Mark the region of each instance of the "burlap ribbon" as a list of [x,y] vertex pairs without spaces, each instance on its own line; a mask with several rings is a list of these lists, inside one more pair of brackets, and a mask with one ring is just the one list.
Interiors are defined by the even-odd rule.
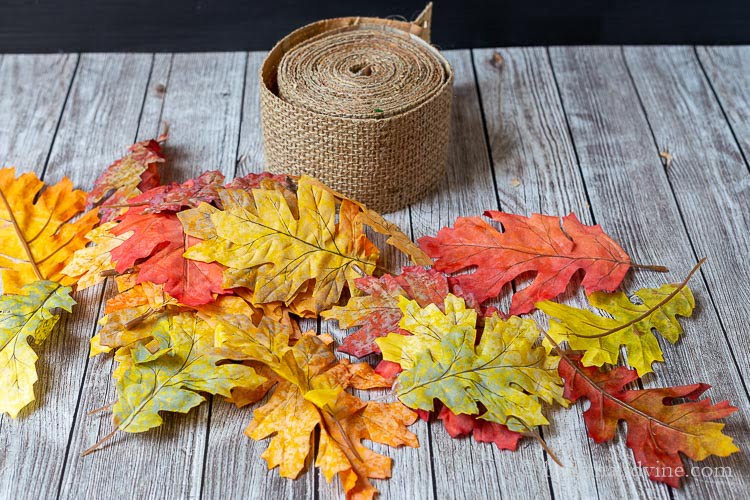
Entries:
[[261,69],[261,109],[266,162],[270,171],[313,175],[337,190],[381,212],[394,211],[416,201],[434,187],[443,177],[448,148],[453,72],[447,60],[428,43],[430,23],[429,8],[413,23],[375,18],[343,18],[324,20],[302,27],[282,39],[268,54]]

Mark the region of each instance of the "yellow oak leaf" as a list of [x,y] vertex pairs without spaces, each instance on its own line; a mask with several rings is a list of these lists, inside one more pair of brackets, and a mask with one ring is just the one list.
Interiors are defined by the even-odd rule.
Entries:
[[364,363],[352,364],[345,360],[337,360],[331,348],[317,335],[304,335],[290,347],[288,331],[264,318],[257,329],[239,329],[227,323],[218,324],[216,334],[217,345],[236,352],[238,357],[265,364],[277,382],[276,389],[266,404],[255,410],[253,420],[245,431],[247,435],[256,440],[272,437],[264,456],[270,469],[279,466],[281,476],[293,478],[301,474],[313,449],[313,436],[316,428],[320,429],[320,443],[315,463],[329,481],[338,473],[348,498],[372,498],[377,491],[368,479],[390,477],[391,460],[366,448],[360,441],[365,439],[393,446],[418,446],[417,437],[405,428],[416,420],[416,414],[399,403],[364,402],[346,391],[350,387],[360,389],[390,387],[390,382],[376,374],[370,366]]
[[33,386],[37,379],[35,364],[37,356],[29,344],[29,338],[37,345],[41,344],[52,331],[59,318],[55,312],[57,308],[70,312],[75,302],[70,296],[71,289],[56,282],[44,280],[30,283],[24,286],[18,294],[7,294],[0,296],[0,388],[0,413],[7,413],[14,419],[21,410],[35,399]]
[[111,259],[110,251],[123,243],[132,233],[128,232],[121,236],[115,236],[109,231],[115,226],[117,222],[107,222],[88,232],[84,237],[92,244],[74,252],[71,258],[62,270],[62,274],[76,279],[78,289],[85,289],[103,281],[105,277],[101,272],[113,270],[115,266]]
[[462,300],[449,294],[445,301],[445,314],[432,304],[422,309],[415,301],[400,300],[399,306],[404,314],[398,326],[413,335],[392,334],[376,339],[386,360],[398,363],[405,369],[399,374],[396,385],[399,399],[410,408],[432,411],[435,399],[439,400],[455,414],[475,415],[479,418],[505,425],[511,430],[521,432],[528,431],[531,427],[549,423],[542,412],[541,402],[567,404],[562,395],[562,382],[557,373],[558,358],[549,356],[542,347],[533,347],[541,333],[533,320],[514,317],[503,320],[496,314],[487,319],[479,343],[476,343],[476,312],[466,308]]
[[[249,286],[253,291],[253,299],[258,303],[280,301],[290,305],[300,291],[306,291],[307,282],[314,281],[312,296],[315,312],[325,310],[338,301],[346,284],[353,290],[353,281],[365,273],[373,274],[379,251],[364,234],[362,223],[357,219],[360,207],[346,200],[342,201],[338,210],[335,195],[316,186],[310,178],[302,176],[299,181],[297,190],[298,216],[296,217],[283,194],[275,190],[253,189],[252,194],[239,190],[226,190],[220,194],[224,210],[210,214],[218,236],[191,247],[185,254],[187,258],[204,262],[218,262],[234,270],[256,272],[251,282],[243,282],[240,286]],[[238,286],[226,280],[234,274],[230,273],[225,276],[225,286]]]
[[47,186],[32,173],[25,173],[16,178],[14,168],[0,169],[0,239],[3,243],[0,252],[0,274],[4,293],[19,293],[24,285],[35,281],[44,280],[56,281],[64,285],[72,284],[76,280],[63,275],[61,271],[69,257],[77,250],[86,244],[85,236],[99,220],[95,211],[88,212],[74,222],[70,220],[81,213],[85,206],[86,192],[73,190],[71,181],[65,178],[56,184]]
[[633,303],[624,292],[609,293],[597,292],[588,296],[591,305],[608,313],[611,317],[601,316],[593,312],[549,301],[538,303],[537,307],[552,318],[548,333],[557,344],[566,341],[573,350],[585,351],[581,361],[584,366],[599,366],[618,363],[621,345],[625,347],[629,363],[641,376],[652,371],[651,364],[656,361],[663,361],[663,354],[653,330],[660,332],[673,345],[683,331],[677,319],[678,315],[689,317],[695,306],[695,300],[686,282],[676,285],[664,285],[658,288],[643,288],[634,293],[640,303]]

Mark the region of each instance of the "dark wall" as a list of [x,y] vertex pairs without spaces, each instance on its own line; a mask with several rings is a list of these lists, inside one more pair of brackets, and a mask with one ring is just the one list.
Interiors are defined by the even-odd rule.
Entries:
[[[325,2],[292,0],[0,0],[0,52],[254,50],[270,48],[276,40],[296,27],[318,19],[351,15],[385,16],[400,15],[412,19],[425,4],[425,0],[333,0]],[[442,48],[550,44],[575,44],[750,43],[750,0],[633,0],[627,1],[555,0],[437,0],[434,8],[433,41]]]

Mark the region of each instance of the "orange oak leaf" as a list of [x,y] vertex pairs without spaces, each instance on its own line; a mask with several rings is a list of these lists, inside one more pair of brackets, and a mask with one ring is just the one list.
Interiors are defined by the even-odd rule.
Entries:
[[102,222],[111,221],[127,209],[123,205],[131,198],[159,185],[158,164],[166,162],[160,143],[166,141],[166,134],[154,140],[148,140],[136,143],[131,146],[127,155],[113,163],[96,179],[94,187],[87,197],[87,203],[89,207],[100,206],[104,204],[117,207],[101,207],[99,213]]
[[0,275],[3,293],[20,294],[24,286],[36,281],[49,280],[65,285],[75,284],[75,279],[61,273],[72,253],[86,245],[85,236],[99,220],[96,211],[91,211],[72,221],[84,210],[86,192],[74,189],[71,180],[65,177],[55,185],[46,185],[31,171],[15,178],[15,168],[0,168]]
[[[663,482],[673,487],[679,487],[680,478],[687,474],[680,453],[698,462],[711,455],[726,456],[738,451],[731,438],[722,433],[724,424],[714,421],[728,416],[738,410],[726,400],[713,405],[709,399],[697,400],[711,386],[700,383],[674,387],[636,390],[625,389],[626,385],[638,378],[636,371],[621,366],[608,371],[603,371],[595,367],[583,367],[578,357],[571,356],[561,359],[558,369],[560,376],[565,379],[565,397],[574,402],[581,398],[587,398],[591,404],[584,416],[589,435],[598,443],[613,440],[619,421],[627,421],[627,437],[626,444],[633,452],[637,463],[644,468],[652,481]],[[686,399],[690,402],[676,403],[677,399]]]
[[185,259],[182,254],[199,240],[184,233],[182,224],[175,214],[168,213],[160,214],[131,214],[130,209],[121,219],[120,223],[110,231],[117,236],[132,232],[129,238],[110,252],[117,272],[123,273],[138,264],[136,271],[138,284],[147,281],[164,285],[164,290],[181,303],[190,306],[195,306],[211,302],[214,294],[230,293],[222,288],[223,266],[215,263],[206,263]]
[[246,430],[247,435],[255,440],[271,437],[268,448],[263,454],[270,469],[279,466],[281,476],[295,478],[302,472],[313,449],[314,429],[319,428],[320,436],[315,462],[329,482],[337,473],[348,498],[372,498],[377,491],[370,482],[370,478],[384,479],[390,477],[391,459],[369,450],[361,442],[365,439],[393,446],[418,446],[417,437],[405,428],[416,420],[416,414],[400,403],[365,402],[345,391],[349,388],[366,389],[390,387],[390,381],[383,379],[366,363],[351,364],[346,360],[337,360],[331,348],[317,335],[304,335],[293,346],[289,346],[288,330],[264,318],[259,328],[239,328],[227,323],[217,325],[216,337],[217,345],[238,354],[229,358],[261,363],[271,371],[277,386],[267,403],[254,411],[254,418]]
[[358,330],[346,337],[338,350],[360,358],[373,353],[380,353],[380,349],[374,341],[378,338],[393,333],[409,334],[398,326],[403,315],[398,306],[398,296],[415,300],[421,308],[433,303],[442,309],[445,298],[449,292],[447,279],[443,273],[414,266],[406,266],[398,276],[386,275],[379,278],[369,276],[357,279],[354,285],[366,295],[352,296],[344,307],[336,306],[320,315],[325,319],[337,319],[341,328],[351,328],[359,325]]
[[630,258],[620,246],[602,231],[600,226],[582,225],[573,213],[562,218],[537,214],[528,217],[495,211],[488,211],[484,214],[504,227],[502,232],[480,217],[459,217],[452,228],[442,228],[436,237],[422,237],[418,242],[422,249],[435,260],[435,268],[448,274],[476,267],[476,272],[452,277],[449,281],[472,295],[480,302],[498,296],[504,286],[525,273],[536,273],[533,282],[513,295],[509,315],[517,315],[532,311],[536,302],[551,299],[563,293],[574,274],[580,270],[586,271],[581,284],[587,292],[604,291],[611,292],[619,285],[630,267]]

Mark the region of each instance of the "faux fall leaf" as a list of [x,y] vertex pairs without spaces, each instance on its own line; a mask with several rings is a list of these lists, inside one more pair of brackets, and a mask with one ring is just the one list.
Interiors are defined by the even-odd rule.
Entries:
[[121,236],[114,235],[110,232],[117,224],[113,221],[105,222],[88,232],[85,237],[92,245],[76,250],[60,273],[76,279],[77,289],[85,289],[103,281],[106,277],[101,273],[115,269],[111,257],[111,251],[123,243],[131,235],[127,232]]
[[[253,298],[258,303],[281,301],[289,306],[302,291],[310,294],[313,309],[317,312],[327,309],[338,301],[347,283],[352,290],[355,278],[374,272],[379,252],[366,236],[361,223],[357,222],[359,207],[346,200],[342,201],[337,215],[336,197],[329,192],[316,186],[312,180],[304,176],[299,179],[297,191],[297,207],[290,206],[283,193],[275,190],[254,189],[251,194],[241,190],[231,190],[221,199],[224,209],[210,215],[218,237],[192,247],[185,253],[187,258],[205,262],[218,262],[233,270],[253,276]],[[231,282],[226,286],[238,286]]]
[[346,337],[338,350],[361,358],[369,354],[381,352],[374,339],[393,333],[408,334],[398,326],[403,315],[398,305],[400,296],[414,300],[421,308],[433,303],[440,308],[449,292],[448,283],[444,275],[436,271],[414,266],[403,267],[402,273],[398,276],[386,275],[379,278],[368,276],[357,279],[354,284],[364,295],[352,296],[344,307],[336,306],[320,315],[325,319],[333,319],[338,320],[340,328],[351,328],[359,325],[358,330]]
[[474,415],[481,419],[505,425],[512,431],[525,432],[535,426],[549,423],[542,413],[541,401],[566,405],[556,368],[558,358],[546,355],[543,347],[533,347],[540,334],[533,320],[512,317],[504,321],[496,314],[487,319],[478,344],[476,327],[477,315],[475,310],[466,308],[462,299],[449,294],[445,300],[445,313],[432,304],[422,309],[416,302],[400,297],[399,306],[403,314],[399,327],[413,334],[409,336],[394,334],[376,340],[382,351],[384,359],[400,364],[403,370],[398,377],[396,385],[399,399],[410,408],[434,411],[434,400],[439,400],[455,414]]
[[[652,480],[665,483],[673,487],[679,487],[680,477],[685,476],[685,469],[680,453],[698,462],[712,455],[724,457],[738,451],[731,438],[722,433],[724,424],[714,421],[728,416],[738,410],[725,401],[713,405],[709,399],[697,400],[710,386],[701,383],[675,387],[637,390],[626,390],[625,386],[638,378],[637,372],[623,367],[618,367],[608,371],[603,371],[595,367],[583,367],[576,358],[560,360],[559,373],[565,380],[565,397],[574,402],[581,398],[587,398],[591,403],[584,416],[589,435],[598,443],[614,439],[619,420],[627,422],[627,437],[626,444],[633,452],[637,463],[645,468]],[[678,399],[686,399],[690,402],[677,403]]]
[[276,375],[277,386],[267,403],[256,410],[245,434],[254,439],[272,438],[264,455],[270,469],[279,465],[281,476],[293,478],[299,475],[313,449],[313,435],[315,428],[321,429],[316,464],[329,481],[337,473],[348,498],[372,498],[377,491],[369,482],[370,478],[390,478],[391,460],[366,448],[361,441],[365,439],[393,446],[418,446],[417,437],[405,428],[416,420],[416,414],[399,403],[364,402],[347,392],[347,388],[367,389],[391,386],[389,382],[378,375],[365,363],[352,364],[345,360],[337,360],[330,348],[315,335],[304,335],[290,348],[288,331],[264,319],[258,329],[240,329],[228,324],[219,325],[216,338],[219,345],[237,353],[237,357],[263,364]]
[[[239,386],[252,388],[266,381],[251,368],[240,364],[220,363],[225,359],[214,346],[214,329],[198,317],[195,313],[184,312],[166,317],[167,322],[166,335],[162,335],[159,343],[148,346],[138,343],[126,351],[127,359],[117,378],[117,401],[113,407],[113,421],[117,430],[134,433],[147,431],[164,423],[159,413],[165,411],[185,413],[206,400],[202,393],[215,394],[229,397],[232,389]],[[85,452],[93,452],[102,442],[101,441]]]
[[214,263],[205,263],[184,258],[183,255],[190,246],[196,244],[198,240],[185,234],[182,224],[176,215],[171,213],[155,214],[132,213],[128,211],[119,224],[109,231],[116,236],[123,236],[127,233],[132,233],[125,241],[110,252],[117,272],[123,273],[137,264],[137,281],[141,283],[147,281],[164,285],[165,291],[185,305],[195,306],[211,302],[214,294],[228,293],[222,287],[222,267]]
[[629,257],[619,245],[603,232],[600,226],[585,226],[572,214],[561,218],[537,214],[528,217],[495,211],[488,211],[484,214],[504,227],[502,232],[480,217],[459,217],[452,228],[442,228],[436,237],[422,237],[418,242],[422,249],[435,260],[435,268],[448,274],[476,267],[476,272],[452,277],[452,282],[481,302],[499,295],[503,287],[525,273],[536,273],[533,282],[514,294],[509,314],[513,315],[531,312],[536,302],[551,299],[563,293],[574,274],[580,270],[586,271],[581,285],[590,293],[597,291],[613,291],[621,282],[631,265]]
[[41,280],[24,285],[18,294],[5,294],[0,297],[0,388],[0,413],[7,413],[15,419],[20,410],[35,400],[33,386],[37,379],[35,364],[37,357],[29,342],[30,338],[36,346],[41,344],[52,331],[59,318],[59,314],[54,311],[58,308],[70,312],[75,302],[70,295],[71,289],[53,281]]
[[168,185],[156,187],[128,200],[128,205],[132,208],[138,208],[137,212],[142,214],[149,213],[177,212],[185,208],[195,207],[202,203],[211,203],[218,199],[218,190],[223,187],[224,178],[223,173],[216,171],[208,171],[203,173],[196,178],[188,180],[181,184],[175,183]]
[[131,146],[127,155],[116,161],[110,166],[96,179],[94,187],[87,197],[87,203],[90,208],[97,207],[105,204],[112,207],[100,207],[99,214],[103,223],[113,220],[127,209],[123,205],[131,198],[159,185],[158,165],[165,161],[160,143],[166,140],[166,136],[162,136],[157,139],[139,142]]
[[86,244],[85,236],[98,221],[97,212],[88,212],[74,222],[70,221],[84,209],[86,193],[73,189],[71,181],[66,178],[54,185],[47,186],[32,173],[24,173],[16,179],[14,168],[0,169],[0,239],[2,246],[0,253],[0,274],[4,293],[20,293],[24,285],[41,280],[57,281],[65,286],[75,281],[61,273],[68,258],[77,250]]
[[634,293],[636,304],[624,293],[619,291],[611,294],[596,292],[589,296],[590,304],[610,315],[602,316],[588,310],[579,309],[566,305],[547,301],[537,304],[538,308],[551,317],[557,319],[551,321],[548,333],[556,343],[566,341],[573,350],[585,352],[581,361],[584,366],[601,366],[605,364],[617,364],[621,345],[626,349],[628,362],[641,376],[652,371],[651,364],[656,361],[663,361],[663,354],[656,337],[652,332],[656,330],[671,343],[675,343],[683,331],[676,316],[690,317],[695,306],[695,301],[687,282],[697,270],[697,265],[685,281],[679,284],[640,289]]
[[457,415],[451,411],[447,407],[443,407],[437,416],[443,423],[445,429],[451,437],[456,438],[471,434],[477,442],[484,443],[494,443],[499,450],[507,450],[514,451],[517,449],[519,441],[524,437],[523,434],[509,430],[507,426],[489,421],[480,419],[473,415],[467,415],[463,414]]

